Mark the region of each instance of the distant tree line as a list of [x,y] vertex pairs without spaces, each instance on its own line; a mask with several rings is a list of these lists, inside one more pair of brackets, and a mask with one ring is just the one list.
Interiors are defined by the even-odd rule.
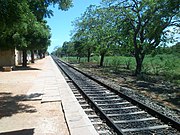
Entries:
[[53,11],[48,9],[48,6],[58,4],[59,9],[64,10],[66,10],[73,5],[71,0],[17,0],[0,0],[0,50],[15,49],[15,48],[19,50],[23,51],[23,66],[27,66],[27,51],[30,50],[32,58],[32,63],[34,60],[34,50],[38,50],[38,52],[42,57],[50,44],[50,36],[51,38],[50,28],[47,24],[47,23],[44,19],[45,17],[49,17],[53,16]]
[[[84,56],[87,56],[89,61],[91,55],[95,54],[100,56],[100,66],[103,66],[104,57],[107,55],[129,55],[134,57],[136,61],[135,75],[140,74],[142,69],[142,65],[145,55],[153,53],[159,49],[159,54],[162,49],[169,50],[169,48],[173,49],[175,47],[166,47],[164,48],[160,46],[166,44],[169,42],[173,43],[176,39],[172,37],[174,33],[179,33],[180,23],[180,13],[179,11],[180,1],[178,0],[124,0],[120,1],[116,0],[102,0],[100,6],[95,6],[93,5],[89,6],[82,16],[73,22],[74,28],[72,35],[71,41],[65,43],[55,51],[52,53],[58,56],[77,56],[79,59]],[[179,46],[179,42],[176,46]]]

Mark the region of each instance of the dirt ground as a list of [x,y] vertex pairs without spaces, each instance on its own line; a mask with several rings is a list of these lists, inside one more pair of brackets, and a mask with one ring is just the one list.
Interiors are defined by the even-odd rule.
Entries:
[[79,68],[80,68],[90,74],[96,75],[102,78],[118,85],[130,88],[137,92],[137,93],[142,94],[148,97],[154,101],[156,101],[164,106],[169,108],[174,111],[180,113],[180,87],[177,85],[165,81],[161,78],[157,76],[151,76],[145,75],[142,77],[136,77],[132,75],[132,73],[126,70],[122,70],[121,72],[115,72],[111,71],[107,68],[108,69],[97,67],[98,66],[92,67],[88,65],[74,65]]

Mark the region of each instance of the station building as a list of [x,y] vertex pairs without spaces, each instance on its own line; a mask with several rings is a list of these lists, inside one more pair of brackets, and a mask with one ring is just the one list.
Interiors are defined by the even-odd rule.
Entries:
[[16,66],[21,63],[22,63],[22,52],[15,49],[10,49],[8,50],[0,50],[0,67],[7,66]]

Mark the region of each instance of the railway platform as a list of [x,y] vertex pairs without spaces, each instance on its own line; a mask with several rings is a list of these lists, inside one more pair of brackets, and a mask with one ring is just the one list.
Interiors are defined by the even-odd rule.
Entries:
[[50,56],[48,56],[41,60],[37,60],[34,64],[30,64],[28,68],[17,68],[10,72],[0,72],[0,135],[96,135],[98,134],[94,128],[92,124],[83,110],[74,96],[71,90],[63,76],[59,70],[55,63]]

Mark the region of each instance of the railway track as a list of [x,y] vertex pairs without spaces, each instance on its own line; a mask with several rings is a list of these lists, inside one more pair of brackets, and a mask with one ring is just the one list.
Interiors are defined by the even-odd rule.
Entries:
[[[112,129],[115,131],[107,133],[109,134],[138,135],[180,135],[180,123],[177,122],[170,118],[169,118],[153,109],[133,99],[106,85],[80,71],[76,69],[71,66],[64,63],[57,58],[53,57],[54,60],[61,69],[68,77],[75,86],[79,91],[79,94],[75,89],[74,93],[79,101],[83,104],[84,103],[85,110],[92,110],[85,104],[89,103],[95,112],[93,114],[95,113],[99,115],[101,119],[105,120],[107,125],[111,128],[109,131]],[[83,102],[83,96],[87,100]]]
[[87,115],[94,127],[100,135],[116,135],[116,134],[113,130],[113,129],[108,126],[104,120],[102,120],[98,114],[99,113],[96,113],[84,98],[77,87],[75,86],[73,82],[69,81],[69,77],[68,79],[65,75],[65,78],[67,82],[75,96],[81,106]]

